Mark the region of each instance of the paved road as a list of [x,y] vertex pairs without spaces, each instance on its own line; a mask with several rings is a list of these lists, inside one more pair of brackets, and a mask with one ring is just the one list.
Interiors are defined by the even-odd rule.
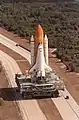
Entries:
[[[64,120],[70,120],[68,119],[75,120],[79,120],[79,107],[72,97],[67,90],[65,90],[67,91],[62,93],[62,97],[56,99],[52,99],[52,100],[56,106],[60,113],[63,119]],[[18,53],[27,59],[28,58],[29,58],[28,60],[30,60],[30,59],[30,53],[28,52],[27,54],[26,50],[23,50],[22,48],[14,46],[16,45],[16,43],[10,40],[2,35],[0,35],[0,42],[11,49]],[[69,100],[65,100],[64,97],[65,95],[69,95],[70,99]],[[20,51],[19,50],[21,50],[21,54]],[[27,55],[28,53],[28,56]]]
[[0,43],[1,43],[11,49],[25,58],[29,61],[30,64],[31,62],[30,52],[28,51],[27,51],[21,47],[20,46],[16,46],[16,42],[13,41],[4,36],[0,34]]
[[[19,107],[20,105],[20,110],[22,114],[24,120],[47,120],[45,117],[45,116],[40,109],[38,105],[36,100],[20,100],[19,102],[18,100]],[[17,72],[21,72],[21,71],[16,62],[16,61],[5,53],[0,50],[0,61],[2,61],[2,63],[6,71],[6,73],[9,79],[9,84],[10,82],[9,86],[16,87],[15,79],[15,75]]]
[[[64,96],[63,96],[59,98],[52,98],[52,100],[56,106],[59,112],[62,116],[63,120],[79,120],[79,106],[76,105],[78,104],[75,104],[73,100],[72,101],[70,96],[69,95],[70,99],[68,100],[64,99]],[[68,94],[67,93],[67,95],[68,95]]]

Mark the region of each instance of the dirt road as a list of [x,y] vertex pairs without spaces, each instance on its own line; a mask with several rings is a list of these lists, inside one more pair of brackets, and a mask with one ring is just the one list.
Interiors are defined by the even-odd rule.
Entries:
[[3,102],[2,106],[0,106],[0,120],[21,120],[21,116],[19,112],[20,112],[17,106],[16,107],[16,103],[12,101],[4,100],[4,96],[5,97],[8,99],[12,98],[12,96],[11,92],[8,92],[7,94],[8,83],[7,78],[6,78],[4,69],[2,69],[0,73],[0,97],[2,97],[4,101]]

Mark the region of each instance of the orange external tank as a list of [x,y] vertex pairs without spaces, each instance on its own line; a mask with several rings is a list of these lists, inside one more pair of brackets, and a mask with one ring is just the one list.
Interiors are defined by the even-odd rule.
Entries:
[[44,33],[42,28],[40,24],[38,25],[37,26],[35,32],[34,47],[34,52],[35,60],[36,62],[36,59],[38,47],[39,44],[43,44],[44,38]]

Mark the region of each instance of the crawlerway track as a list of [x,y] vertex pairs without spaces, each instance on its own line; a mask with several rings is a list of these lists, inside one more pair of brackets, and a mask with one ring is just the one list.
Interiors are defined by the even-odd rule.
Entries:
[[[41,107],[42,112],[40,110],[39,108],[39,110],[40,112],[39,114],[38,115],[40,119],[42,120],[42,118],[40,118],[40,113],[41,113],[42,116],[43,116],[43,120],[45,119],[49,119],[53,120],[50,118],[48,118],[48,112],[49,112],[51,117],[52,115],[53,108],[52,110],[51,107],[53,103],[53,101],[61,115],[64,120],[70,120],[68,119],[75,120],[79,120],[78,114],[79,112],[79,108],[75,101],[74,100],[68,92],[66,89],[66,92],[61,93],[63,94],[62,97],[54,99],[52,99],[40,100],[42,101],[41,103],[39,99],[38,101],[34,100],[32,101],[28,100],[27,102],[27,106],[26,103],[26,101],[23,102],[25,102],[24,105],[26,105],[26,106],[24,106],[23,110],[27,113],[27,117],[29,114],[29,119],[31,120],[35,119],[34,120],[36,119],[32,117],[36,117],[36,115],[34,116],[34,110],[35,110],[36,114],[37,112],[37,108],[36,110],[37,106],[35,109],[34,108],[33,109],[28,106],[32,103],[31,107],[33,107],[35,107],[36,103],[38,107],[38,103]],[[17,43],[13,43],[8,39],[7,46],[11,49],[13,50],[13,48],[17,51],[15,52],[19,52],[20,55],[19,48],[20,50],[20,47],[16,48],[15,44]],[[7,41],[7,37],[6,39],[3,35],[0,40],[1,43],[5,45],[6,45],[5,41]],[[70,99],[69,100],[65,100],[64,98],[64,95],[67,95],[65,94],[69,94]],[[23,49],[24,48],[21,48],[22,52],[21,54],[22,56],[24,52],[25,53]],[[30,113],[30,110],[32,110],[31,112],[33,112],[33,116],[32,115],[32,113]],[[48,105],[51,103],[52,103],[49,108]],[[33,103],[31,102],[35,101],[35,102],[34,106]],[[45,111],[46,107],[48,110],[48,111]],[[46,106],[44,107],[42,109],[42,106]],[[12,66],[14,65],[10,65],[10,67]],[[43,111],[44,114],[42,114]],[[25,56],[27,59],[26,55]],[[14,75],[11,77],[12,78]],[[41,105],[44,104],[46,105]],[[26,109],[27,107],[27,111]],[[47,114],[45,113],[47,112]],[[11,47],[10,45],[11,44]],[[13,47],[12,45],[13,44]],[[14,72],[14,69],[13,70]],[[12,73],[13,75],[13,72]]]

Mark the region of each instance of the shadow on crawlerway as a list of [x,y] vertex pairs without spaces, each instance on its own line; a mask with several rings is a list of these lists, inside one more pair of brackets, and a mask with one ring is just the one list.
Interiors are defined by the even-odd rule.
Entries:
[[44,97],[42,97],[44,96],[40,97],[26,98],[24,99],[19,92],[16,92],[17,88],[0,88],[0,97],[3,98],[4,101],[12,101],[25,100],[31,100],[38,99],[36,100],[41,99],[45,99],[49,98],[50,99],[52,97],[46,97],[48,96]]
[[17,88],[0,88],[0,97],[4,98],[3,99],[3,100],[8,101],[12,101],[17,100],[15,96],[16,92],[15,93],[16,89]]

